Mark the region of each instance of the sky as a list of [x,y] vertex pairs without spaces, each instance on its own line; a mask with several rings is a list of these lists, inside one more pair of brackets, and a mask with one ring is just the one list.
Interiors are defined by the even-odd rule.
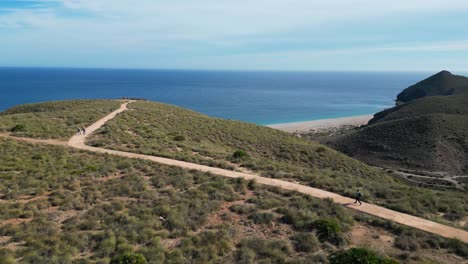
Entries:
[[0,66],[15,67],[59,67],[126,68],[248,70],[399,71],[438,71],[444,69],[454,71],[468,71],[468,0],[352,0],[282,0],[64,0],[0,0]]

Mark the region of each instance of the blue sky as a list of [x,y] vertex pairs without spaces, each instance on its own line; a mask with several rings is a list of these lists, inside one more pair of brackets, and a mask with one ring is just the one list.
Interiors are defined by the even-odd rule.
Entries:
[[278,70],[340,70],[367,71],[371,70],[410,71],[435,71],[446,69],[457,72],[468,72],[468,1],[402,0],[385,1],[365,0],[331,0],[327,1],[301,0],[278,1],[274,0],[169,0],[11,0],[0,0],[0,66],[89,67],[134,68],[203,69]]

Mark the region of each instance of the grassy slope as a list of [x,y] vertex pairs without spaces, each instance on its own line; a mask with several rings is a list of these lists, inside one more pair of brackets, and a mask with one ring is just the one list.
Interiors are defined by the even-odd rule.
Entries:
[[25,137],[63,139],[67,139],[76,133],[78,127],[82,127],[91,124],[103,116],[119,107],[121,102],[113,100],[75,100],[71,101],[61,101],[22,105],[11,108],[5,111],[0,114],[0,132],[9,132],[14,131],[13,135],[18,136]]
[[[222,178],[155,164],[149,162],[104,155],[90,154],[65,148],[30,144],[0,139],[0,171],[2,182],[0,186],[0,260],[5,261],[19,259],[21,263],[107,263],[111,258],[130,251],[141,253],[151,263],[250,263],[261,261],[268,263],[306,263],[326,261],[327,256],[346,246],[348,233],[353,224],[352,212],[328,201],[322,201],[294,193],[257,187],[244,181]],[[467,257],[467,245],[436,237],[378,220],[356,215],[357,222],[385,227],[398,237],[392,249],[381,253],[395,257],[412,258],[423,262],[451,252]],[[331,238],[317,237],[312,223],[321,219],[330,219],[338,224],[342,232],[336,232]],[[445,263],[457,263],[457,258],[447,255]],[[17,223],[6,224],[2,222],[17,218]],[[228,210],[222,209],[224,205],[234,204]]]
[[468,95],[453,95],[450,96],[425,97],[377,114],[371,125],[357,131],[330,141],[331,145],[348,154],[375,165],[383,165],[391,167],[407,168],[421,170],[445,171],[455,175],[468,173],[467,155],[468,151]]
[[[244,150],[250,155],[249,159],[238,161],[240,165],[259,172],[270,177],[296,180],[305,184],[352,196],[356,188],[364,189],[365,200],[370,201],[401,211],[430,218],[440,212],[455,211],[460,217],[464,217],[468,209],[464,193],[456,192],[442,192],[409,186],[395,179],[381,170],[376,170],[317,143],[301,139],[285,133],[264,127],[238,122],[213,118],[180,108],[162,104],[147,102],[138,102],[129,105],[133,110],[125,112],[109,122],[90,140],[90,144],[103,147],[147,154],[167,156],[179,159],[220,166],[229,162],[236,162],[232,157],[233,152],[238,149]],[[186,138],[182,141],[175,140],[176,135]]]
[[402,104],[384,111],[377,113],[370,122],[370,125],[380,121],[380,122],[406,118],[410,118],[418,116],[436,114],[441,113],[449,115],[468,115],[468,94],[460,94],[462,95],[440,96],[432,96],[414,100],[406,104]]

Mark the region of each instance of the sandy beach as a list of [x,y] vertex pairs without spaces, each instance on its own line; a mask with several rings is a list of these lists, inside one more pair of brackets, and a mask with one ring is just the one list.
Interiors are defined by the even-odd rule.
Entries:
[[360,115],[362,116],[357,116],[338,118],[328,119],[314,120],[310,121],[289,123],[276,124],[266,125],[269,127],[292,133],[300,133],[307,132],[312,130],[314,131],[326,129],[332,129],[350,125],[353,126],[365,125],[369,120],[373,118],[373,115]]

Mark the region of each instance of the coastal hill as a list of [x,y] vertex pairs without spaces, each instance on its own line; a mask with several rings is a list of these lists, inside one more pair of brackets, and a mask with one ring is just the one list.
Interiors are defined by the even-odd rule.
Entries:
[[[79,100],[27,105],[10,109],[0,115],[0,175],[2,182],[0,189],[0,259],[13,264],[17,259],[24,263],[125,263],[137,259],[150,263],[350,263],[348,259],[363,258],[380,263],[399,263],[395,259],[405,262],[410,258],[427,262],[457,263],[468,256],[467,243],[437,236],[360,213],[327,199],[319,200],[294,190],[289,191],[241,179],[224,178],[205,172],[132,158],[139,152],[234,170],[261,174],[267,177],[309,185],[352,196],[357,187],[364,191],[364,201],[401,211],[463,229],[467,211],[464,193],[450,190],[443,193],[437,190],[416,187],[394,178],[384,170],[373,168],[322,145],[273,129],[240,122],[209,117],[183,108],[152,102],[127,102],[107,100]],[[128,151],[124,157],[74,149],[65,144],[78,125],[88,127],[88,132],[98,129],[90,135],[89,145]],[[72,138],[87,138],[77,135]],[[370,208],[376,205],[364,204]],[[421,218],[414,222],[421,224]]]
[[451,175],[466,175],[468,171],[468,93],[468,78],[451,74],[444,71],[408,88],[398,95],[398,101],[406,102],[376,114],[368,125],[346,135],[326,140],[329,145],[349,155],[372,165],[403,169],[417,170],[423,172],[431,171],[447,173]]
[[171,105],[153,102],[135,102],[128,105],[129,109],[108,122],[88,139],[88,145],[110,149],[165,157],[217,167],[246,172],[252,172],[267,177],[291,181],[335,192],[350,197],[354,196],[356,189],[364,187],[368,201],[400,211],[421,216],[431,215],[440,213],[436,206],[426,203],[427,197],[437,200],[436,204],[441,205],[448,202],[441,199],[449,199],[454,206],[450,212],[455,218],[463,217],[465,209],[464,194],[458,191],[445,191],[443,197],[438,190],[414,187],[396,178],[385,170],[376,169],[316,142],[300,138],[290,134],[270,128],[247,123],[210,117],[190,110]]
[[396,99],[397,103],[405,103],[410,101],[416,99],[428,96],[441,96],[464,93],[468,92],[468,78],[463,76],[454,75],[447,71],[442,71],[434,75],[405,89],[399,94]]

